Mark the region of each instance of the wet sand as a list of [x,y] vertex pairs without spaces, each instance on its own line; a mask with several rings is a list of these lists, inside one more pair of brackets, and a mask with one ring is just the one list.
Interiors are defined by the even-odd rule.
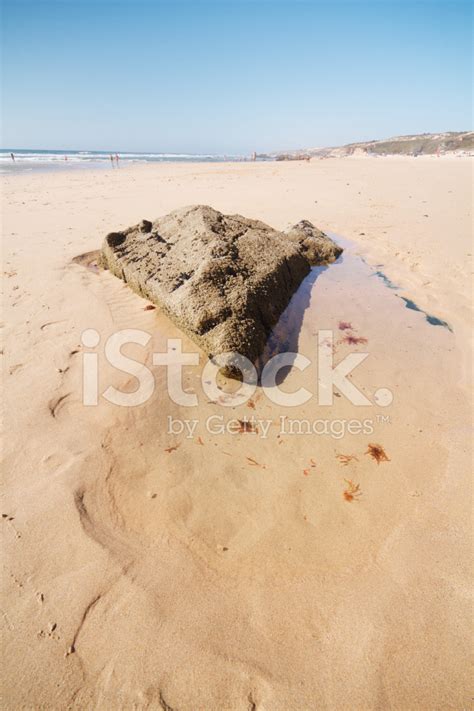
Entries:
[[[5,362],[4,533],[4,701],[6,708],[185,709],[335,710],[468,708],[470,500],[469,299],[469,162],[461,159],[347,159],[298,164],[155,166],[111,172],[7,178],[4,182]],[[203,393],[200,378],[205,359],[185,370],[185,385],[198,395],[199,406],[185,409],[167,398],[165,368],[151,365],[151,353],[165,350],[167,338],[183,338],[183,351],[199,351],[169,320],[108,273],[71,260],[99,246],[104,234],[185,204],[201,203],[265,220],[277,228],[303,218],[352,240],[336,265],[311,271],[275,329],[267,356],[290,348],[310,359],[308,368],[283,374],[281,389],[290,393],[304,386],[312,396],[297,409],[272,403],[260,386],[247,404],[236,405],[225,381],[220,403]],[[131,392],[137,381],[107,364],[102,350],[107,337],[121,328],[143,329],[152,335],[146,347],[128,345],[125,352],[150,366],[157,384],[152,398],[141,407],[119,408],[100,398],[97,408],[82,405],[82,331],[88,327],[99,331],[100,392],[111,384]],[[369,401],[357,407],[336,390],[331,406],[318,403],[317,344],[322,332],[336,364],[351,352],[369,353],[349,377]],[[198,422],[191,436],[169,432],[169,418]],[[250,422],[235,433],[219,431],[231,421]],[[290,419],[300,421],[291,435]]]

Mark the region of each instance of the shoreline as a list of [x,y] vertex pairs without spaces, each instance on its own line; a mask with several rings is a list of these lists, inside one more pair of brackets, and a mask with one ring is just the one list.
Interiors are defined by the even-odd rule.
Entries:
[[418,161],[430,161],[473,160],[474,156],[467,153],[452,152],[439,155],[433,154],[425,154],[416,156],[396,154],[384,155],[367,155],[311,157],[309,161],[305,159],[279,160],[275,158],[259,159],[254,160],[243,157],[231,160],[217,157],[206,160],[185,158],[150,160],[137,160],[119,156],[120,166],[111,168],[109,160],[65,161],[58,159],[48,162],[29,162],[22,160],[13,165],[8,161],[8,167],[0,165],[0,176],[18,176],[26,174],[33,175],[54,172],[66,172],[80,170],[95,171],[128,169],[132,168],[162,166],[187,165],[199,166],[204,165],[231,166],[237,164],[249,164],[253,165],[291,163],[317,163],[323,161],[357,161],[361,160]]

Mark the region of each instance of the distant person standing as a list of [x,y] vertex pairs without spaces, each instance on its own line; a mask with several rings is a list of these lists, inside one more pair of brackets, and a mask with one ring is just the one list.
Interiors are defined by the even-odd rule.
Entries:
[[119,156],[116,152],[115,157],[117,169],[119,166]]
[[110,158],[113,169],[114,167],[114,157],[111,153],[110,155]]
[[15,157],[12,151],[10,154],[10,155],[13,162],[15,162]]

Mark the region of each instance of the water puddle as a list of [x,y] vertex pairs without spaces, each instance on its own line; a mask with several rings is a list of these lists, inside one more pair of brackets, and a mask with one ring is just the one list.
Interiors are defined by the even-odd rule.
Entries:
[[[258,363],[259,370],[273,357],[281,353],[304,353],[305,341],[304,329],[315,334],[315,326],[331,328],[341,334],[335,345],[346,344],[351,346],[366,345],[368,339],[357,330],[370,314],[371,320],[394,324],[400,322],[410,328],[417,325],[408,323],[400,308],[400,299],[406,308],[423,314],[427,323],[432,326],[441,326],[452,332],[451,326],[441,319],[426,312],[416,305],[414,301],[397,293],[400,287],[390,280],[380,269],[383,265],[370,266],[362,256],[357,254],[357,245],[338,235],[329,233],[335,242],[344,247],[344,251],[337,261],[328,266],[314,267],[300,286],[269,336],[265,349]],[[349,308],[358,305],[359,316],[348,318]],[[282,381],[292,366],[288,366],[279,376]],[[325,314],[333,314],[332,322],[325,323]],[[335,313],[339,319],[334,323]]]
[[[392,291],[400,291],[402,288],[391,280],[381,269],[384,265],[380,264],[372,266],[362,257],[354,253],[356,246],[348,240],[337,235],[330,235],[345,248],[345,256],[346,262],[349,260],[354,268],[353,260],[359,259],[366,266],[366,273],[368,277],[377,277],[382,283],[386,287]],[[453,332],[452,327],[445,321],[427,312],[416,304],[412,299],[403,296],[397,293],[395,295],[405,303],[405,307],[409,309],[423,314],[428,324],[434,326],[441,326]],[[344,255],[340,258],[344,260]]]
[[441,326],[448,329],[450,332],[454,332],[452,328],[447,322],[429,314],[425,311],[416,305],[412,300],[402,296],[400,297],[405,303],[406,308],[425,314],[424,315],[426,320],[430,325],[437,326]]
[[399,289],[400,287],[392,282],[383,272],[378,270],[374,272],[371,276],[375,276],[381,279],[384,284],[389,288],[395,290]]
[[[282,353],[293,354],[293,361],[278,374],[278,385],[283,382],[292,369],[292,363],[298,352],[313,358],[316,351],[317,329],[331,329],[335,335],[332,346],[334,351],[345,346],[367,348],[369,330],[373,339],[383,337],[389,323],[392,330],[398,322],[402,328],[420,327],[421,322],[408,323],[400,302],[409,310],[423,314],[426,323],[432,326],[440,326],[452,332],[451,326],[445,321],[424,311],[412,300],[397,293],[400,288],[381,270],[382,264],[371,266],[357,251],[357,245],[338,235],[329,233],[334,240],[344,248],[342,255],[332,265],[313,267],[296,292],[269,336],[264,351],[256,363],[257,371],[261,373],[265,364],[275,356]],[[77,256],[71,261],[96,274],[102,270],[99,266],[100,249]]]
[[[270,334],[263,352],[256,364],[258,372],[261,372],[267,362],[280,353],[297,353],[299,345],[299,335],[303,325],[305,313],[309,307],[316,282],[326,270],[331,269],[334,265],[313,267],[308,275],[301,284]],[[281,369],[280,378],[284,376],[287,369]],[[338,263],[342,260],[342,256],[334,263]]]

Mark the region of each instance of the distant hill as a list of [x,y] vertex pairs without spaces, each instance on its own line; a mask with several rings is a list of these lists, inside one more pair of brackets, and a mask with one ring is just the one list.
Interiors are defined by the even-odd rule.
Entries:
[[455,152],[469,154],[474,154],[474,132],[445,132],[447,133],[410,135],[366,142],[353,143],[338,147],[316,148],[310,148],[293,151],[277,152],[260,156],[280,160],[291,160],[306,159],[310,157],[341,157],[353,155],[424,155],[440,153],[451,153]]

